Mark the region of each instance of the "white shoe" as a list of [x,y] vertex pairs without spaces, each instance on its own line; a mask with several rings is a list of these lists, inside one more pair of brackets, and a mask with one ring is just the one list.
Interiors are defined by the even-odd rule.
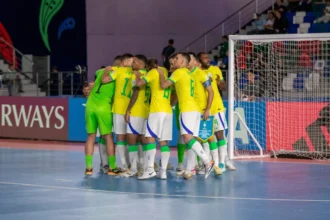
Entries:
[[185,169],[183,163],[178,163],[178,165],[176,169],[176,171],[179,171],[177,172],[182,171]]
[[155,170],[151,170],[151,171],[149,170],[145,170],[141,177],[140,175],[138,178],[140,180],[149,179],[155,177],[157,175]]
[[200,175],[205,175],[205,170],[204,166],[198,166],[196,170],[197,174]]
[[158,178],[162,180],[166,180],[167,179],[167,175],[166,170],[160,169],[160,171],[157,176]]
[[129,171],[121,175],[121,176],[129,178],[127,177],[133,177],[138,175],[138,171]]
[[227,168],[231,171],[236,171],[236,167],[229,161],[227,161],[225,165],[226,165],[226,169]]
[[219,168],[220,168],[222,173],[226,172],[226,168],[225,164],[221,163],[219,164]]

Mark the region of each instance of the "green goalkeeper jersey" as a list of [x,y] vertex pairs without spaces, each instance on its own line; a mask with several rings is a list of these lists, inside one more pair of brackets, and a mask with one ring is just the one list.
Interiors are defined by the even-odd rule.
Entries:
[[102,83],[102,77],[105,69],[101,69],[96,72],[96,79],[94,83],[94,86],[88,98],[87,102],[86,107],[90,106],[97,107],[101,105],[107,105],[112,104],[115,91],[115,82],[112,82],[105,84]]

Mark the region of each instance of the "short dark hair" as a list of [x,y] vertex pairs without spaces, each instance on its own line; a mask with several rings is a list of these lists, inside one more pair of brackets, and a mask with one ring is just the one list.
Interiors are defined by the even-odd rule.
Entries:
[[194,57],[197,61],[198,59],[198,58],[194,52],[188,52],[187,54],[190,56]]
[[146,68],[148,61],[148,60],[146,56],[141,54],[137,54],[139,55],[135,55],[135,59],[136,58],[143,62]]
[[121,60],[122,55],[121,57],[121,55],[117,55],[114,59],[115,60]]
[[148,61],[147,65],[147,69],[150,70],[154,68],[157,68],[158,67],[158,63],[157,59],[153,58],[149,58]]
[[228,40],[228,36],[224,35],[226,36],[223,36],[224,39]]
[[172,59],[176,57],[178,53],[172,53],[174,54],[170,55],[168,59],[170,59],[168,60]]
[[190,55],[187,53],[183,52],[179,52],[178,55],[180,54],[180,55],[184,57],[188,64],[190,61]]
[[197,55],[198,58],[201,59],[201,56],[208,53],[204,52],[199,52]]
[[120,59],[122,61],[126,60],[127,59],[133,58],[134,56],[133,55],[129,53],[126,53],[122,55]]
[[174,40],[173,39],[169,39],[168,43],[170,44],[174,44]]
[[100,69],[102,69],[106,68],[106,66],[101,66]]

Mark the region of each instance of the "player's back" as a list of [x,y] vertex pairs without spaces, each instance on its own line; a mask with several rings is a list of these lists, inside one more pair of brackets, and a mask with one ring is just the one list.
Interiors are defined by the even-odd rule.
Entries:
[[175,84],[175,89],[178,97],[180,112],[188,112],[199,111],[199,108],[194,98],[194,92],[195,82],[191,75],[190,71],[186,68],[181,68],[176,70],[175,70],[172,75],[169,79]]
[[115,82],[112,82],[105,84],[102,83],[102,77],[105,69],[101,69],[96,72],[97,79],[94,82],[94,86],[89,96],[86,106],[95,106],[95,107],[107,105],[107,106],[111,106],[115,92]]
[[[148,117],[149,110],[150,94],[150,89],[148,85],[146,85],[139,88],[139,93],[135,103],[131,110],[131,116],[146,118]],[[133,90],[135,86],[136,88],[136,76],[134,73],[132,76],[132,88]],[[139,70],[139,71],[142,75],[141,77],[145,76],[147,72],[146,70]]]
[[[159,74],[157,70],[158,69],[152,69],[143,78],[147,83],[150,88],[151,92],[151,96],[150,113],[161,112],[172,113],[172,109],[170,103],[171,92],[171,88],[163,89],[160,86],[160,81]],[[165,78],[167,79],[167,69],[165,73],[164,71]]]
[[124,115],[128,106],[131,97],[132,91],[132,79],[131,81],[132,75],[132,69],[129,67],[119,67],[112,75],[114,76],[115,80],[115,92],[113,108],[113,113],[117,114],[121,114]]

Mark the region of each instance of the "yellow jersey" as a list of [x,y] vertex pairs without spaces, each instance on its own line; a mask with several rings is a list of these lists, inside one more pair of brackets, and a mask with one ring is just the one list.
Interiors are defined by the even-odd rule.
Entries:
[[189,112],[200,111],[198,106],[194,98],[194,93],[195,81],[192,77],[190,71],[186,68],[181,68],[174,71],[169,79],[171,81],[175,84],[175,88],[178,99],[179,104],[180,112]]
[[[149,109],[150,105],[149,106],[150,96],[150,89],[148,85],[146,85],[144,86],[139,88],[139,91],[137,99],[132,108],[129,115],[137,117],[147,118],[149,113]],[[135,86],[136,88],[136,76],[134,73],[132,76],[132,90]],[[138,71],[143,75],[141,77],[145,76],[147,72],[146,70],[142,70]]]
[[217,84],[217,78],[218,78],[222,81],[224,80],[222,74],[221,70],[218,67],[214,66],[210,66],[207,70],[203,70],[207,73],[208,77],[212,79],[211,85],[214,92],[214,97],[211,108],[211,114],[213,115],[219,112],[221,112],[225,111],[225,109]]
[[[162,112],[167,113],[172,113],[172,110],[170,102],[171,94],[171,88],[163,89],[160,86],[160,81],[159,74],[157,70],[158,69],[151,69],[147,74],[147,75],[142,77],[150,88],[151,92],[151,96],[150,113]],[[168,73],[166,69],[165,68],[166,72],[163,70],[165,77],[165,79],[167,79]]]
[[111,79],[116,81],[115,87],[115,94],[114,98],[113,109],[112,108],[113,113],[118,114],[125,115],[128,106],[130,101],[132,90],[132,74],[133,76],[132,69],[129,67],[120,67],[115,71],[111,72],[110,75]]
[[209,81],[209,77],[208,76],[204,71],[197,67],[196,67],[191,71],[191,75],[194,80],[195,80],[194,97],[195,100],[198,106],[201,113],[202,113],[205,111],[207,104],[208,94],[206,90],[205,91],[205,87]]

